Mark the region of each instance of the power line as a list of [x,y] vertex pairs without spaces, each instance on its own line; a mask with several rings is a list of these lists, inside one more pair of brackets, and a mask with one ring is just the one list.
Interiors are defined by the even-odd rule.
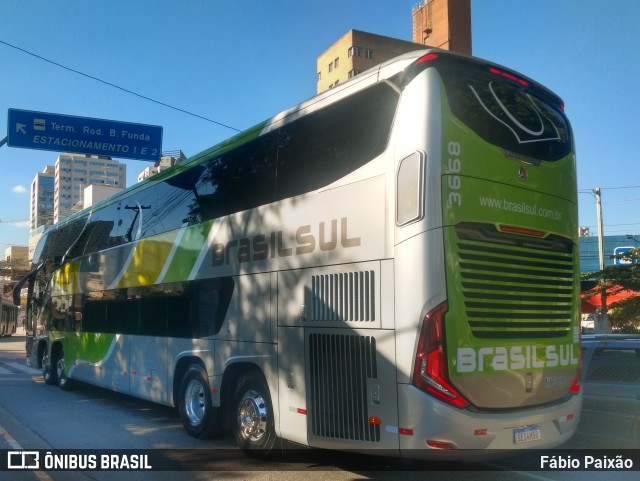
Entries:
[[[611,190],[632,189],[640,189],[640,185],[635,185],[637,186],[626,186],[606,187],[600,187],[601,190]],[[580,193],[589,193],[593,192],[593,189],[578,189],[579,194]]]
[[616,187],[603,187],[600,189],[605,190],[609,190],[628,189],[636,189],[640,188],[640,186],[618,186]]
[[[601,201],[604,204],[610,204],[630,202],[635,202],[640,201],[640,198],[630,198],[628,199],[606,200]],[[619,186],[615,187],[603,187],[599,190],[617,190],[636,189],[640,189],[640,186]],[[585,193],[589,194],[593,194],[594,189],[579,189],[578,193],[584,194]]]
[[603,203],[618,203],[631,202],[635,202],[640,201],[640,198],[636,198],[632,199],[623,199],[617,200],[603,201]]
[[157,100],[130,90],[115,84],[61,64],[12,44],[0,39],[0,43],[43,61],[71,72],[101,83],[146,100],[157,104],[186,114],[215,124],[222,127],[239,132],[241,132],[241,130],[217,121],[169,104]]

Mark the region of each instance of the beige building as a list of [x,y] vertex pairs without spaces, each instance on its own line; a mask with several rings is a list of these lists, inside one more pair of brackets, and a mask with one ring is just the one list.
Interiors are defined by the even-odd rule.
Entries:
[[84,190],[88,185],[93,184],[122,188],[126,187],[126,165],[108,157],[96,156],[90,156],[82,154],[67,154],[59,155],[55,164],[54,203],[54,222],[56,223],[68,217],[73,211],[74,206],[83,200]]
[[471,21],[470,0],[423,0],[412,10],[413,32],[413,42],[383,36],[356,30],[350,30],[317,58],[317,93],[321,93],[342,83],[364,71],[404,53],[423,48],[427,46],[471,54]]
[[160,172],[180,163],[187,158],[181,150],[177,150],[175,151],[171,151],[163,152],[160,161],[156,162],[152,167],[148,167],[139,173],[137,180],[140,182]]
[[28,247],[20,246],[11,246],[7,248],[6,247],[5,252],[4,261],[13,269],[19,269],[26,270],[30,268],[28,252]]
[[317,58],[317,93],[323,92],[381,63],[391,59],[401,54],[425,47],[411,42],[355,30],[351,30],[342,37]]
[[81,200],[76,203],[72,208],[72,213],[78,212],[86,208],[88,208],[122,191],[124,188],[107,185],[90,184],[90,185],[84,188],[83,196]]

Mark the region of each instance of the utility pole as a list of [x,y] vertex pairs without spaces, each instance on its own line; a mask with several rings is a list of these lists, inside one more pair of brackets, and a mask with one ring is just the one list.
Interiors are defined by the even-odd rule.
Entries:
[[[604,262],[604,246],[603,223],[601,196],[601,190],[599,187],[592,190],[596,199],[598,231],[599,263],[600,271],[603,271],[605,267]],[[599,333],[608,333],[610,330],[607,313],[606,294],[606,284],[603,278],[601,281],[601,307],[598,321],[594,327],[594,332]]]

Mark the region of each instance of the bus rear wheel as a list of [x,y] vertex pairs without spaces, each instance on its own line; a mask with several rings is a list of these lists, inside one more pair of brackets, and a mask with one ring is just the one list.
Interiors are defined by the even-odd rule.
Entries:
[[207,376],[206,371],[203,366],[197,364],[190,366],[182,380],[180,388],[178,404],[180,416],[183,425],[188,434],[193,437],[199,439],[204,439],[213,436],[219,430],[220,422],[220,408],[215,408],[212,404],[210,387]]
[[237,383],[234,400],[235,400],[236,414],[233,426],[233,433],[237,444],[247,455],[257,458],[267,458],[271,453],[277,439],[274,426],[274,418],[272,404],[267,383],[263,376],[256,372],[250,372],[243,375]]

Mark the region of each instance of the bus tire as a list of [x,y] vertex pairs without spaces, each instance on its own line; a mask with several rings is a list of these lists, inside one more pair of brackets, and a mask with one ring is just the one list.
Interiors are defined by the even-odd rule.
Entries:
[[213,407],[211,397],[211,393],[206,370],[202,365],[194,364],[189,367],[182,380],[179,393],[178,405],[180,417],[184,428],[190,436],[199,439],[203,439],[211,437],[219,431],[220,423],[220,408]]
[[54,370],[51,363],[51,359],[47,352],[46,348],[42,351],[41,360],[42,375],[44,380],[46,384],[51,385],[58,385],[57,373],[55,369]]
[[66,391],[71,390],[72,386],[72,380],[68,378],[65,372],[65,359],[64,350],[61,345],[57,352],[55,360],[55,369],[58,383],[59,387]]
[[261,373],[251,371],[240,377],[236,386],[233,406],[235,407],[233,426],[233,434],[237,444],[247,455],[256,458],[266,458],[271,454],[277,439],[275,431],[273,409],[268,385]]

